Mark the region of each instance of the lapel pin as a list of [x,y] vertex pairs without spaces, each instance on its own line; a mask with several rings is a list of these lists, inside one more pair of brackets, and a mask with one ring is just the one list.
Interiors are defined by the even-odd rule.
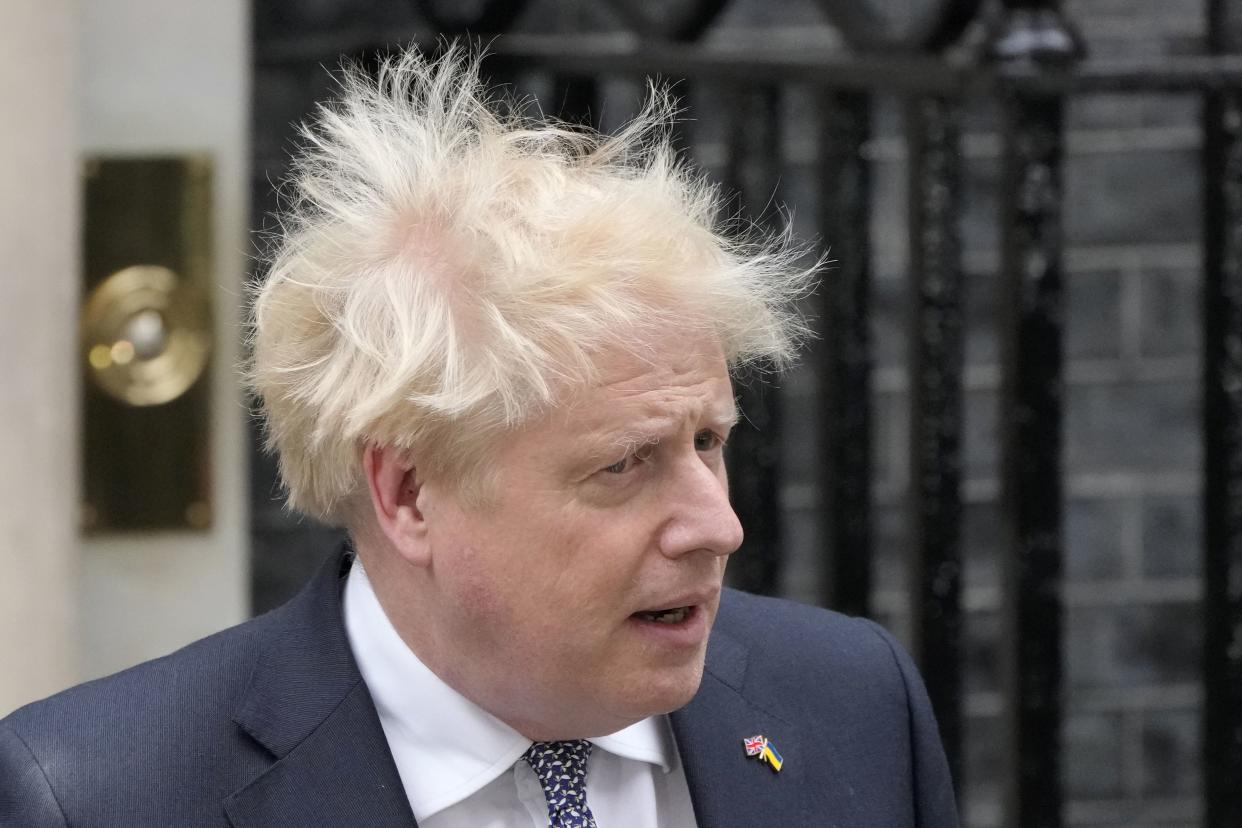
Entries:
[[782,770],[783,759],[768,739],[761,734],[743,739],[744,748],[747,756],[756,758],[770,766],[774,773]]

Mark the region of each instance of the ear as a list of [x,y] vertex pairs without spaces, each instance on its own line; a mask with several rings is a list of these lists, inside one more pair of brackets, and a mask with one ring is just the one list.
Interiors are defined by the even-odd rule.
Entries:
[[363,465],[369,488],[370,497],[379,529],[402,558],[415,566],[425,566],[431,561],[427,533],[427,524],[420,505],[421,481],[414,463],[407,453],[391,447],[367,445],[363,452]]

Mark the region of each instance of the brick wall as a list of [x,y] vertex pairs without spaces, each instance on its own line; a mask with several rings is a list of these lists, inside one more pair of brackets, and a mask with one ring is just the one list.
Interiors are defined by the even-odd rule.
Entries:
[[[1200,583],[1199,295],[1201,198],[1199,101],[1185,95],[1077,96],[1069,102],[1065,216],[1067,233],[1065,466],[1066,470],[1066,673],[1068,684],[1064,777],[1068,825],[1143,826],[1196,825],[1199,817]],[[967,824],[999,825],[999,771],[1004,767],[1001,742],[997,428],[999,147],[994,107],[980,101],[967,117],[964,233],[968,313],[964,474],[967,637]],[[898,102],[880,100],[875,114],[880,133],[870,147],[876,185],[872,237],[875,259],[875,461],[877,610],[892,627],[908,636],[907,541],[908,430],[906,352],[905,157]],[[1201,49],[1204,21],[1200,4],[1159,0],[1079,1],[1066,6],[1097,56],[1182,53]],[[817,482],[802,441],[815,441],[812,365],[788,384],[786,463],[791,473],[786,504],[791,561],[784,580],[788,594],[810,600],[819,543],[811,489]]]

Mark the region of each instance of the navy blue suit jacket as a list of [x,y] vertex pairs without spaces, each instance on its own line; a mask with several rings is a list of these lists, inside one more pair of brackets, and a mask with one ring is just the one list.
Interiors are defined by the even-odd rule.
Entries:
[[[331,562],[298,597],[276,611],[186,647],[178,652],[22,708],[0,722],[0,826],[232,826],[236,828],[294,826],[412,826],[416,825],[369,694],[354,661],[342,622],[341,590],[349,556]],[[709,643],[704,681],[694,699],[670,716],[700,827],[711,828],[761,824],[853,828],[948,828],[957,824],[952,787],[928,699],[910,659],[885,631],[873,623],[799,605],[727,591]],[[768,736],[785,760],[780,774],[744,754],[742,739],[757,734]]]

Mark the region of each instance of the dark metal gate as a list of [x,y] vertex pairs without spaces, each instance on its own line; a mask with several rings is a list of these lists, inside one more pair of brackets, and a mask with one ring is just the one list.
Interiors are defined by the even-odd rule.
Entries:
[[[999,491],[1000,732],[973,738],[1003,742],[1002,807],[966,811],[978,825],[1147,824],[1140,814],[1067,819],[1062,743],[1065,698],[1064,517],[1065,322],[1064,209],[1065,107],[1076,95],[1166,92],[1202,97],[1202,422],[1202,644],[1201,807],[1170,816],[1163,823],[1242,826],[1242,56],[1229,53],[1242,22],[1226,0],[1206,0],[1207,37],[1203,54],[1110,60],[1092,58],[1055,0],[952,2],[905,4],[899,15],[880,2],[822,0],[824,13],[857,49],[776,48],[758,41],[739,46],[713,40],[713,24],[743,2],[602,2],[630,31],[575,35],[563,15],[582,4],[559,3],[543,28],[569,31],[526,33],[516,23],[526,2],[416,3],[421,24],[404,2],[308,4],[319,11],[296,11],[262,0],[256,3],[256,225],[272,208],[269,183],[280,176],[289,128],[329,86],[323,66],[413,41],[435,49],[435,35],[511,33],[491,41],[487,71],[569,119],[616,124],[649,74],[671,82],[686,111],[679,139],[693,159],[739,196],[738,209],[761,222],[773,220],[772,196],[796,206],[799,231],[825,240],[835,263],[811,308],[823,337],[785,389],[747,381],[739,387],[750,427],[732,441],[734,497],[748,535],[731,575],[736,586],[764,593],[788,593],[852,613],[875,614],[873,575],[891,558],[907,568],[908,639],[925,675],[963,799],[970,803],[976,782],[967,771],[963,541],[964,385],[967,294],[962,239],[965,123],[985,100],[1000,143],[997,286]],[[909,422],[905,546],[895,552],[876,539],[874,407],[874,141],[879,98],[899,102],[900,123],[887,127],[904,145],[907,217],[905,393]],[[256,452],[254,475],[255,602],[262,609],[277,601],[333,536],[330,531],[291,521],[273,497],[275,470]],[[796,530],[816,555],[800,563],[783,554]],[[811,522],[783,520],[792,498]],[[789,145],[798,142],[808,159],[791,165]],[[299,14],[321,18],[299,30]]]

